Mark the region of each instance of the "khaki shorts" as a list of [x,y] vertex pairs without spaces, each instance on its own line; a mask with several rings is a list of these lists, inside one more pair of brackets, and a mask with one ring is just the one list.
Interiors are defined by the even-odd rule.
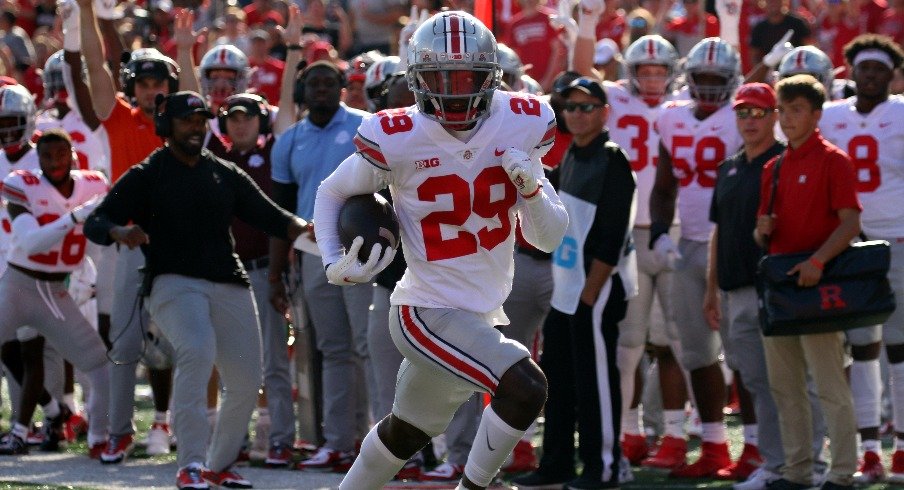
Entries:
[[432,437],[442,434],[458,407],[477,390],[494,395],[501,377],[511,366],[530,355],[528,350],[521,344],[505,337],[479,314],[455,309],[440,309],[405,306],[392,306],[390,310],[390,333],[396,346],[405,358],[399,368],[393,410],[395,416],[413,425]]

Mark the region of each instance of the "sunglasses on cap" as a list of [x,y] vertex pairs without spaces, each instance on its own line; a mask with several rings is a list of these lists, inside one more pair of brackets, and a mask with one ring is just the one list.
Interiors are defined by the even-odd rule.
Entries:
[[593,112],[596,108],[604,107],[604,104],[584,103],[577,103],[569,102],[564,105],[563,111],[568,112],[572,112],[579,111],[583,113],[589,113]]
[[761,119],[765,117],[769,114],[774,112],[776,110],[773,108],[768,109],[757,107],[753,107],[749,108],[740,108],[735,110],[735,113],[738,119],[746,119],[750,118],[757,119]]

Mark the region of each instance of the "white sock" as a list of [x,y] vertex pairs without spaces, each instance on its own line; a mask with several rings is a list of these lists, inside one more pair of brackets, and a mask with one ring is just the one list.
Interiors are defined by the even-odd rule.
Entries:
[[683,409],[677,410],[663,410],[664,435],[683,439],[685,434],[684,429],[685,413]]
[[861,448],[863,452],[873,452],[881,455],[881,443],[879,440],[869,439],[861,441]]
[[897,430],[904,430],[904,362],[889,365],[889,369],[893,410],[893,421],[894,425]]
[[850,373],[851,382],[850,383],[855,411],[856,421],[858,429],[878,427],[880,423],[881,392],[882,386],[879,359],[864,361],[853,361]]
[[18,437],[24,441],[27,437],[29,432],[28,427],[18,422],[16,422],[11,429],[11,433]]
[[58,402],[53,398],[45,405],[42,405],[42,410],[45,417],[51,419],[57,417],[60,413],[60,407]]
[[487,487],[499,471],[508,456],[525,432],[510,426],[495,413],[490,404],[484,410],[481,420],[464,469],[464,473],[471,482],[482,487]]
[[74,414],[79,412],[73,393],[66,393],[63,397],[63,403],[67,405],[71,412]]
[[718,422],[702,423],[702,432],[701,437],[704,442],[717,443],[724,443],[727,441],[727,437],[724,422]]
[[339,486],[339,490],[379,490],[383,488],[384,484],[390,481],[403,466],[406,461],[398,458],[386,447],[377,434],[378,424],[373,426],[364,439],[359,453],[352,467],[343,479]]
[[106,436],[90,433],[87,436],[87,442],[89,447],[90,447],[107,440]]
[[[631,347],[627,347],[619,345],[616,352],[616,360],[620,375],[620,384],[622,400],[622,413],[626,414],[634,397],[636,387],[635,378],[637,368],[644,353],[644,346]],[[625,423],[623,418],[621,423]]]
[[758,424],[744,424],[743,427],[743,432],[744,440],[745,444],[749,444],[754,446],[758,446]]
[[622,434],[627,434],[636,435],[643,434],[643,428],[641,423],[640,408],[629,408],[622,414],[621,429]]

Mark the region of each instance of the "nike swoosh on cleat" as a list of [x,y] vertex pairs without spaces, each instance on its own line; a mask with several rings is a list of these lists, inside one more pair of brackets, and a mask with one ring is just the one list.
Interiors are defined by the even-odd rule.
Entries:
[[505,150],[499,151],[501,150],[495,149],[494,152],[495,156],[502,156],[505,152]]

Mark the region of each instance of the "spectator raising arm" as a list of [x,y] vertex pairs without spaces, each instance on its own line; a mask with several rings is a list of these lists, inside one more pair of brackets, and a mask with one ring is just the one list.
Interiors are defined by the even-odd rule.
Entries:
[[[81,53],[84,57],[87,68],[89,84],[91,88],[91,97],[93,109],[96,116],[102,120],[107,119],[111,113],[116,102],[116,87],[113,76],[105,64],[103,49],[88,49]],[[94,47],[103,45],[99,25],[100,20],[96,19],[94,11],[93,0],[77,0],[79,8],[81,46],[87,46]]]
[[194,15],[189,9],[179,9],[175,15],[174,32],[174,37],[177,47],[177,62],[180,69],[179,86],[179,90],[184,91],[188,90],[201,93],[200,84],[193,57],[193,50],[195,42],[200,35],[206,35],[206,28],[199,32],[192,31],[192,25],[194,21]]
[[[290,126],[296,122],[297,110],[293,95],[298,63],[302,60],[301,31],[305,21],[299,8],[294,4],[289,7],[289,18],[287,26],[282,34],[288,49],[281,84],[278,111],[274,125],[274,136],[278,136]],[[271,261],[274,257],[271,250]]]

